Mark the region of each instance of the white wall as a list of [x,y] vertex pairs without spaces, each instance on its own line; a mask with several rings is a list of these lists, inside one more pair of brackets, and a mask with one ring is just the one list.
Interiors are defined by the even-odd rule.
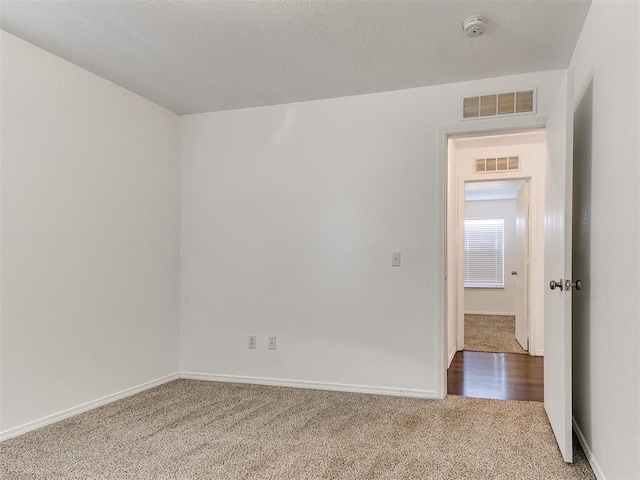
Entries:
[[640,196],[639,191],[640,139],[640,53],[637,27],[640,20],[640,4],[633,2],[595,1],[592,5],[571,62],[575,84],[574,170],[574,277],[584,280],[584,290],[573,293],[573,416],[588,449],[595,459],[596,472],[601,478],[616,479],[640,478],[640,322],[640,241],[639,234]]
[[1,430],[6,434],[38,420],[178,371],[179,299],[179,133],[178,116],[113,84],[2,31],[1,152],[2,245],[1,338]]
[[[464,83],[311,102],[187,116],[181,118],[182,181],[181,196],[181,371],[267,379],[276,383],[291,380],[391,391],[410,390],[419,395],[435,395],[438,385],[439,322],[443,322],[441,307],[443,233],[438,225],[444,208],[444,160],[439,157],[439,127],[459,124],[463,95],[538,87],[538,114],[545,115],[554,99],[562,70]],[[266,347],[266,335],[278,335],[278,350],[269,352]],[[391,252],[402,250],[402,267],[391,267]],[[247,335],[258,335],[258,349],[247,349]]]
[[516,300],[516,278],[509,273],[517,269],[516,240],[516,200],[495,200],[491,201],[465,201],[465,218],[504,218],[504,288],[499,289],[475,288],[464,288],[464,301],[465,313],[501,314],[506,315],[515,315],[517,307]]

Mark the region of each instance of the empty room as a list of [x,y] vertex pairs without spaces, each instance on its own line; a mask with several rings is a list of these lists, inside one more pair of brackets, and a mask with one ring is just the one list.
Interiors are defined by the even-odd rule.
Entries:
[[640,34],[640,2],[633,0],[96,0],[0,0],[0,479],[640,479]]

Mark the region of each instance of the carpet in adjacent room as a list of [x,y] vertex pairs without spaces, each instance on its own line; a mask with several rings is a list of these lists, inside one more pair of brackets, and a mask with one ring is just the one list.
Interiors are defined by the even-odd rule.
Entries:
[[464,350],[471,351],[505,353],[529,354],[522,348],[515,338],[515,316],[511,315],[489,315],[465,314],[464,318],[465,322],[464,331]]

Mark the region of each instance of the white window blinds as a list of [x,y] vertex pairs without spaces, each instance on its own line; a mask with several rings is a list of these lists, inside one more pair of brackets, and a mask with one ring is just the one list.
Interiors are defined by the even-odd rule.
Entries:
[[504,288],[504,219],[465,219],[464,224],[464,287],[481,288]]

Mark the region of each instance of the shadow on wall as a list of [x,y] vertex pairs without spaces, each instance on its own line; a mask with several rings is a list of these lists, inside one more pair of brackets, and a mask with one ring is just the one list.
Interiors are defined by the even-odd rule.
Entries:
[[[582,279],[584,288],[578,292],[574,291],[572,297],[572,363],[573,367],[572,382],[574,392],[591,392],[591,349],[591,333],[590,302],[591,280],[590,276],[591,240],[592,164],[593,86],[593,80],[591,80],[575,111],[574,118],[573,216],[572,265],[572,279]],[[583,433],[587,439],[591,439],[590,423],[581,420],[592,416],[590,394],[582,397],[581,407],[574,402],[573,409],[575,417],[582,428],[587,429]]]

